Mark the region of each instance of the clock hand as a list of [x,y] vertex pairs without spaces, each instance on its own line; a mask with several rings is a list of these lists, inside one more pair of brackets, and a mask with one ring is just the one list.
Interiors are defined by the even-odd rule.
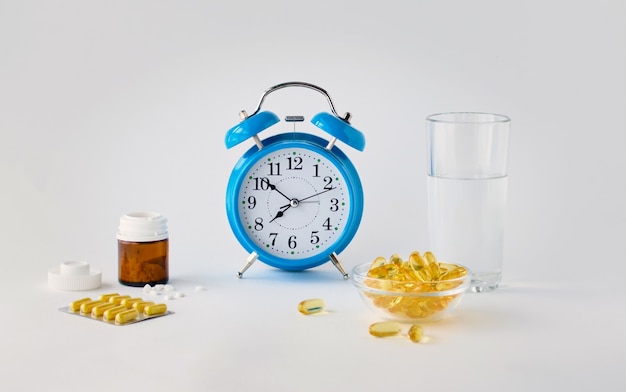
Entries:
[[279,211],[276,213],[275,217],[271,219],[269,223],[273,222],[274,220],[283,216],[285,211],[289,209],[291,206],[291,204],[286,204],[288,205],[281,206]]
[[267,183],[269,187],[272,191],[276,191],[277,192],[281,195],[287,199],[291,201],[291,198],[290,198],[283,193],[279,190],[278,189],[275,185],[270,183],[268,179]]
[[326,189],[313,195],[306,197],[302,199],[299,199],[299,202],[303,202],[305,200],[310,199],[314,197],[329,191],[334,189],[337,187],[333,187]]

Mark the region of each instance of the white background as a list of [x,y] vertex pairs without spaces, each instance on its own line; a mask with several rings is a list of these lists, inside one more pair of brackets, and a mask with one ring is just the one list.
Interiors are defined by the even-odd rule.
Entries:
[[[132,389],[196,391],[287,390],[535,390],[623,390],[626,353],[623,277],[626,273],[623,245],[626,235],[624,124],[626,80],[626,4],[622,1],[325,1],[0,1],[0,237],[2,292],[0,299],[0,378],[4,391]],[[246,143],[226,151],[224,133],[238,122],[240,109],[252,112],[265,88],[294,79],[327,88],[340,114],[352,112],[352,124],[366,135],[367,147],[362,153],[341,145],[359,170],[367,201],[360,230],[341,258],[347,269],[376,257],[427,249],[424,116],[440,111],[487,111],[512,117],[504,281],[498,292],[467,296],[452,319],[426,327],[427,343],[414,345],[405,338],[382,340],[368,336],[367,325],[378,320],[363,306],[355,290],[330,264],[300,273],[287,273],[256,263],[241,281],[233,277],[247,256],[229,230],[224,207],[225,186],[235,161],[251,144]],[[117,284],[116,233],[120,215],[135,210],[159,211],[169,219],[171,283],[189,296],[167,304],[175,315],[126,327],[115,327],[62,314],[57,309],[78,298],[112,291],[142,296],[143,292]],[[103,287],[89,293],[56,292],[47,287],[47,270],[65,260],[84,260],[103,272]],[[263,107],[280,115],[311,115],[329,108],[322,96],[307,89],[290,89],[272,93]],[[329,312],[313,318],[297,314],[296,303],[307,297],[324,297]],[[193,292],[195,285],[205,285],[207,291]],[[298,130],[317,132],[311,124]]]

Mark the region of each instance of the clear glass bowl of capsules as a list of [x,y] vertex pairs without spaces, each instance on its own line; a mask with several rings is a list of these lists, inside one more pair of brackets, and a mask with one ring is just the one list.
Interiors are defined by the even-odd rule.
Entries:
[[[447,317],[459,305],[471,282],[471,274],[464,266],[446,263],[437,263],[438,274],[433,277],[429,275],[426,280],[412,269],[406,271],[407,266],[393,266],[391,262],[385,266],[373,266],[373,262],[356,266],[352,271],[351,280],[356,287],[363,301],[375,314],[384,319],[408,322],[435,322]],[[381,274],[380,270],[386,271]]]

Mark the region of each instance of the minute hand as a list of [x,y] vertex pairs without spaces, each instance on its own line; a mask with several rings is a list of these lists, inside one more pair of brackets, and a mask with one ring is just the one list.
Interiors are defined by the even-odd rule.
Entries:
[[317,193],[299,200],[299,202],[302,202],[329,191],[334,189],[337,187],[333,187],[325,189],[322,191]]

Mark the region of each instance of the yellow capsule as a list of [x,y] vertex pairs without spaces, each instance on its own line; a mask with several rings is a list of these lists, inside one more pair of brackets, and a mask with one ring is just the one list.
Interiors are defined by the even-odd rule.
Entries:
[[133,309],[127,309],[116,314],[115,319],[116,323],[119,324],[124,324],[134,320],[137,318],[138,314],[137,310]]
[[376,268],[386,264],[386,260],[384,257],[380,256],[375,259],[374,260],[370,266],[370,270],[374,268]]
[[95,301],[91,301],[83,303],[80,308],[81,312],[82,313],[87,314],[91,314],[92,309],[96,306],[105,303],[104,301],[96,300]]
[[100,317],[103,316],[104,312],[107,310],[112,308],[116,306],[115,304],[108,302],[104,302],[104,303],[97,305],[93,307],[91,312],[92,316],[96,317]]
[[435,256],[432,252],[428,251],[424,253],[424,257],[428,263],[429,264],[433,263],[437,263],[437,260]]
[[297,308],[300,313],[307,315],[311,314],[318,313],[324,310],[325,306],[324,300],[320,299],[307,299],[309,300],[304,300],[299,303]]
[[82,305],[85,303],[92,301],[91,298],[87,298],[89,297],[81,299],[71,302],[69,306],[70,310],[74,311],[75,312],[79,311]]
[[391,321],[386,321],[382,322],[372,323],[369,328],[369,332],[372,336],[379,337],[385,337],[394,336],[399,334],[401,330],[401,324],[397,322]]
[[418,342],[422,339],[423,335],[423,330],[422,326],[415,324],[410,327],[410,328],[408,332],[408,336],[412,342]]
[[144,300],[141,298],[135,297],[137,298],[123,298],[120,304],[126,306],[128,310],[129,309],[133,308],[134,303],[140,302]]
[[166,304],[161,303],[159,304],[149,305],[145,307],[143,311],[146,316],[152,316],[164,314],[167,310],[167,308]]
[[99,299],[103,301],[109,302],[107,301],[109,301],[111,297],[119,296],[119,293],[110,293],[108,294],[104,294],[100,295]]
[[106,310],[103,314],[103,319],[109,321],[114,320],[117,314],[123,311],[127,310],[125,306],[121,305],[118,305],[114,307]]
[[154,305],[154,302],[150,301],[139,301],[133,303],[132,307],[139,312],[143,312],[146,306],[150,305]]
[[109,298],[109,302],[116,304],[114,305],[120,305],[123,299],[131,298],[130,295],[116,295]]
[[401,256],[397,254],[394,254],[390,257],[389,262],[390,264],[394,264],[398,266],[401,266],[403,261]]

